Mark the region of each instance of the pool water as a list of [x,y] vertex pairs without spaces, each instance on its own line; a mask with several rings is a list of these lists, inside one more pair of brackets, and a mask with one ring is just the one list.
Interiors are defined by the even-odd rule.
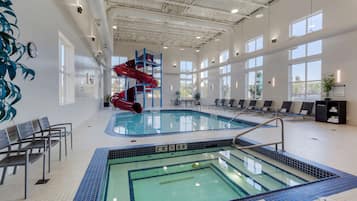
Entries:
[[219,148],[214,148],[139,156],[134,157],[109,160],[108,181],[107,179],[105,198],[102,200],[111,201],[190,201],[227,201],[247,197],[308,183],[318,179],[260,155],[252,151],[242,151],[232,147],[221,147]]
[[161,110],[159,111],[146,111],[140,114],[124,113],[115,114],[110,121],[106,131],[108,134],[113,135],[140,136],[145,136],[161,134],[184,132],[190,132],[208,130],[231,129],[241,129],[256,125],[253,123],[235,119],[233,121],[229,118],[191,110]]

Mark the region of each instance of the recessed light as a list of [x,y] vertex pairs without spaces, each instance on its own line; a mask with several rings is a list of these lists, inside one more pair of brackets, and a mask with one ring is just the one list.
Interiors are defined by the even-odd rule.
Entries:
[[168,49],[168,47],[166,46],[164,46],[163,49]]
[[254,17],[259,18],[261,18],[265,16],[262,14],[258,14]]
[[201,39],[201,37],[200,36],[196,36],[196,39]]
[[197,54],[199,52],[201,51],[198,49],[196,49]]
[[231,12],[233,14],[235,14],[239,12],[239,10],[237,9],[232,9]]
[[118,27],[116,25],[113,25],[112,27],[115,31]]
[[180,48],[181,52],[182,51],[186,50],[184,48]]

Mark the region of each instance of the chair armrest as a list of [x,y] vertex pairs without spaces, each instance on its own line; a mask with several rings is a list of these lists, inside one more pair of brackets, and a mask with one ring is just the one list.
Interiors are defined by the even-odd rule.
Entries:
[[0,152],[0,155],[9,154],[20,153],[18,152],[23,153],[27,153],[25,154],[29,153],[29,150],[27,149],[23,149],[21,150],[12,150]]
[[67,128],[68,127],[61,127],[55,126],[51,126],[50,125],[49,130],[60,130],[62,133],[62,131],[66,132]]
[[30,139],[26,139],[19,142],[15,142],[10,144],[10,146],[19,145],[27,143],[36,142],[46,142],[47,139],[46,138],[38,139],[33,140],[33,137],[32,139],[28,138]]
[[50,127],[54,127],[63,126],[69,126],[70,127],[70,131],[72,131],[72,123],[60,123],[58,124],[50,125]]

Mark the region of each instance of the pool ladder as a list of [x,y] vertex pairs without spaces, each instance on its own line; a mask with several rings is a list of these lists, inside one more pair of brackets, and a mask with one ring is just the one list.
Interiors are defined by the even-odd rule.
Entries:
[[[281,144],[281,151],[284,152],[285,152],[285,148],[284,129],[284,121],[283,119],[279,117],[275,117],[252,128],[241,133],[237,135],[233,138],[233,146],[234,146],[238,149],[250,149],[260,147],[275,145],[275,150],[278,151],[278,145]],[[275,121],[276,121],[276,125],[278,125],[278,121],[280,122],[281,126],[281,141],[269,143],[252,145],[244,146],[240,146],[236,144],[237,140],[239,140],[239,136],[240,137],[258,129]]]

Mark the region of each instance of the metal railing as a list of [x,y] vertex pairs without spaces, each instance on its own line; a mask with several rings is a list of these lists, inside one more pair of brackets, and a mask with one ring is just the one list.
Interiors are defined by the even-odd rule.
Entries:
[[245,113],[247,110],[247,108],[245,108],[241,110],[227,122],[224,126],[226,129],[228,125],[239,116],[243,114],[245,114]]
[[[281,149],[284,153],[285,152],[285,148],[284,129],[284,121],[283,119],[279,117],[275,117],[250,129],[243,132],[237,135],[233,138],[233,145],[238,149],[249,149],[258,147],[262,147],[266,146],[275,145],[275,150],[278,151],[278,145],[281,144]],[[236,140],[240,137],[247,134],[264,126],[275,121],[277,122],[280,121],[281,127],[281,141],[263,144],[259,144],[246,146],[239,146],[236,144]]]

